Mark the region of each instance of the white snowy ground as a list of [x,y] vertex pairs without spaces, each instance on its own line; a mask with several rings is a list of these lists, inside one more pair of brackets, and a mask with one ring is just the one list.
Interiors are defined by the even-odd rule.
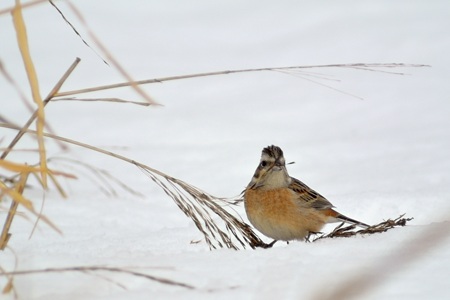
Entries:
[[[291,175],[300,179],[324,195],[344,214],[372,224],[404,214],[415,219],[408,226],[373,236],[328,240],[312,243],[280,243],[270,250],[209,250],[205,242],[190,244],[202,238],[193,224],[157,186],[136,168],[117,160],[72,146],[64,153],[52,142],[47,143],[49,156],[74,158],[107,170],[143,194],[140,198],[118,188],[117,196],[107,196],[99,190],[92,174],[78,167],[71,169],[60,162],[53,166],[78,174],[79,180],[61,180],[70,197],[65,201],[53,189],[46,194],[44,212],[64,233],[61,237],[41,222],[31,239],[32,222],[16,217],[11,230],[12,236],[9,245],[17,255],[17,270],[82,266],[134,267],[138,271],[182,282],[196,287],[191,290],[124,275],[105,273],[63,273],[16,276],[14,283],[20,299],[326,299],[338,299],[337,292],[349,284],[352,289],[364,286],[354,280],[369,277],[369,288],[355,299],[449,299],[450,242],[448,238],[450,225],[450,4],[443,1],[279,1],[104,1],[74,1],[95,33],[136,80],[221,70],[278,66],[386,62],[429,64],[430,68],[391,69],[409,74],[404,76],[349,69],[307,69],[326,80],[300,73],[298,77],[275,72],[239,74],[168,82],[143,86],[163,107],[143,107],[126,104],[67,102],[50,103],[46,109],[48,121],[59,135],[102,147],[142,162],[218,196],[230,197],[239,194],[249,181],[258,163],[261,149],[270,144],[281,145],[288,161],[296,161],[287,168]],[[113,68],[107,66],[74,34],[50,5],[45,3],[25,11],[31,50],[39,77],[42,95],[46,95],[76,56],[83,60],[62,89],[68,90],[124,81]],[[0,15],[0,58],[4,66],[27,93],[26,82],[9,14]],[[0,83],[2,98],[0,114],[22,125],[30,115],[3,76]],[[117,97],[133,100],[142,99],[129,89],[118,89],[79,97]],[[64,3],[56,2],[91,45],[97,49],[84,28]],[[11,250],[0,253],[0,267],[10,271],[14,269],[15,260]],[[44,197],[38,187],[27,190],[27,195],[39,208]],[[18,151],[10,159],[35,163],[36,156]],[[7,144],[15,132],[0,127],[1,148]],[[314,83],[310,79],[365,99],[361,100]],[[28,138],[20,144],[20,149],[35,146],[35,140]],[[13,1],[2,1],[1,8],[11,5]],[[441,235],[432,243],[426,238]]]

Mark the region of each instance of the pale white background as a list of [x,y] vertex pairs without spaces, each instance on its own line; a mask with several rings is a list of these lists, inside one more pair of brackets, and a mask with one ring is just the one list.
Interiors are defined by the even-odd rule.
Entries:
[[[310,69],[292,76],[277,72],[263,72],[174,81],[143,86],[148,93],[163,106],[146,108],[127,104],[67,102],[50,103],[46,109],[47,120],[59,135],[102,147],[142,162],[218,196],[231,197],[239,194],[251,178],[263,147],[273,144],[283,147],[287,161],[296,161],[287,168],[291,175],[300,179],[324,195],[344,214],[368,223],[377,223],[404,213],[414,219],[409,226],[375,236],[323,241],[311,244],[296,242],[267,250],[209,251],[205,242],[190,244],[202,237],[193,224],[151,180],[131,165],[72,146],[66,153],[49,141],[47,154],[51,157],[71,157],[107,170],[144,195],[138,198],[117,187],[117,195],[110,197],[100,190],[98,180],[84,169],[54,161],[54,167],[77,173],[79,180],[60,180],[70,197],[64,201],[53,188],[44,195],[37,186],[28,188],[26,195],[39,207],[45,198],[44,212],[64,233],[62,237],[41,223],[30,240],[32,222],[19,218],[14,220],[9,246],[15,251],[18,270],[95,265],[137,268],[141,271],[191,284],[197,289],[189,290],[116,274],[103,274],[114,282],[90,275],[73,273],[16,276],[15,283],[20,299],[210,299],[310,299],[330,295],[353,277],[362,277],[378,266],[383,271],[376,276],[383,281],[358,297],[366,299],[447,299],[450,244],[443,234],[440,244],[426,248],[420,235],[449,225],[450,159],[450,88],[448,82],[450,75],[450,7],[447,1],[213,1],[73,1],[93,31],[135,80],[203,72],[248,68],[345,63],[414,63],[432,65],[428,68],[390,69],[408,74],[403,76],[348,69]],[[61,90],[69,90],[125,81],[115,69],[108,66],[72,32],[52,6],[45,4],[24,11],[31,51],[39,77],[41,92],[44,97],[77,56],[83,60]],[[9,13],[0,16],[0,60],[28,96],[29,92]],[[0,115],[22,125],[30,115],[11,86],[2,77]],[[88,97],[117,97],[139,101],[143,99],[127,88],[79,96]],[[56,2],[96,52],[101,53],[70,9],[62,2]],[[420,253],[419,258],[393,268],[390,256]],[[0,254],[0,265],[7,270],[14,270],[14,255],[8,250]],[[17,151],[9,159],[36,163],[36,155]],[[0,128],[0,147],[4,147],[16,132]],[[35,140],[26,137],[17,148],[35,147]],[[12,5],[12,1],[2,1],[1,9]],[[341,93],[323,86],[324,84],[346,93]],[[245,219],[245,213],[241,207],[238,211]]]

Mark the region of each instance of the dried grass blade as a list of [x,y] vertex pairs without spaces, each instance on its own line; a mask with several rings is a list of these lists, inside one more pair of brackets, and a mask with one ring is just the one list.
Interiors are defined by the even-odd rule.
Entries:
[[[4,250],[7,245],[8,242],[11,235],[9,232],[9,230],[16,212],[19,202],[14,199],[13,199],[11,203],[10,209],[8,212],[8,214],[4,224],[0,238],[0,250]],[[16,186],[15,190],[18,194],[22,194],[28,177],[28,173],[22,173],[19,180],[16,184]]]
[[[222,198],[212,196],[195,187],[139,162],[109,151],[76,141],[46,133],[46,137],[52,138],[98,152],[132,164],[145,172],[172,199],[187,216],[191,218],[197,227],[203,234],[208,244],[211,248],[224,247],[224,245],[229,248],[238,249],[238,246],[232,242],[232,236],[220,228],[211,217],[211,214],[216,215],[223,220],[225,229],[228,226],[235,228],[235,232],[238,232],[240,236],[238,239],[240,244],[248,244],[251,248],[260,247],[265,247],[266,245],[253,231],[249,225],[241,221],[223,208],[219,203],[228,205],[231,201],[226,201]],[[18,130],[18,128],[11,124],[4,124],[0,123],[0,127],[10,128]],[[28,133],[37,134],[32,130],[27,130]]]
[[[37,117],[38,111],[35,111],[24,126],[21,128],[15,137],[4,151],[0,157],[0,159],[5,159],[12,149],[17,143],[32,123]],[[68,78],[80,61],[80,58],[76,58],[74,62],[70,66],[56,84],[51,91],[44,101],[44,107],[48,103],[51,98],[57,93],[67,78]]]
[[2,294],[7,294],[13,291],[15,298],[13,299],[18,299],[17,294],[15,291],[13,282],[14,280],[14,276],[12,275],[6,275],[6,271],[0,266],[0,275],[3,275],[7,277],[7,282],[5,285],[2,290]]
[[195,287],[191,285],[173,280],[155,276],[144,273],[139,272],[117,267],[91,266],[82,266],[80,267],[54,268],[50,268],[34,270],[27,270],[7,272],[3,272],[4,275],[9,276],[27,275],[43,273],[51,273],[74,272],[80,272],[85,273],[102,271],[106,272],[115,273],[122,273],[134,276],[143,278],[160,283],[164,284],[177,286],[182,287],[188,289],[194,289]]
[[[8,160],[0,159],[0,167],[1,167],[12,172],[19,173],[38,173],[43,171],[40,167],[27,165],[27,164],[16,163]],[[61,176],[68,178],[74,179],[78,178],[75,175],[65,172],[48,169],[47,168],[47,173],[49,174]]]
[[10,171],[13,172],[19,173],[24,172],[30,173],[35,172],[39,172],[39,168],[25,164],[17,163],[10,161],[2,159],[0,159],[0,167],[1,167]]
[[27,199],[20,193],[15,190],[8,187],[1,181],[0,182],[0,191],[4,192],[6,194],[19,204],[23,206],[30,212],[37,217],[41,219],[48,225],[57,232],[61,234],[62,234],[61,230],[55,225],[46,217],[36,212],[31,201]]
[[393,228],[405,226],[407,222],[411,221],[414,218],[403,218],[405,214],[403,214],[393,220],[389,219],[378,224],[372,225],[370,227],[358,230],[355,231],[356,226],[354,225],[343,227],[344,223],[342,223],[338,226],[330,233],[321,235],[314,239],[313,242],[325,238],[330,238],[349,237],[359,235],[364,235],[385,232]]
[[311,79],[306,77],[307,76],[302,76],[302,75],[287,71],[279,70],[274,70],[276,71],[296,77],[300,78],[306,81],[308,81],[312,83],[329,89],[342,94],[355,98],[359,100],[363,100],[365,99],[361,97],[344,91],[334,87],[327,84],[322,83],[316,80]]
[[62,187],[57,180],[54,174],[50,172],[49,175],[50,178],[53,183],[62,197],[65,198],[67,198],[67,195]]
[[9,277],[7,283],[2,290],[2,294],[7,294],[11,292],[14,287],[13,282],[13,277]]
[[[146,84],[159,83],[168,81],[181,80],[193,78],[205,77],[223,75],[254,72],[277,71],[297,70],[315,68],[356,68],[360,70],[364,70],[378,72],[384,72],[377,69],[380,68],[408,68],[429,67],[429,65],[419,64],[389,63],[359,63],[355,64],[340,64],[295,66],[281,67],[273,67],[229,70],[200,73],[157,78],[141,80],[133,82],[134,84],[141,85]],[[129,87],[132,83],[128,82],[93,87],[63,92],[58,93],[55,97],[69,96],[79,94],[93,92],[110,89],[125,87]],[[391,74],[402,75],[402,73],[393,73]]]
[[[252,248],[261,247],[266,247],[266,245],[253,231],[249,225],[241,221],[235,216],[217,203],[229,204],[221,198],[218,198],[208,194],[195,187],[173,177],[156,174],[151,170],[140,164],[135,164],[146,174],[172,198],[185,215],[191,219],[199,230],[204,236],[205,240],[211,249],[226,247],[237,250],[241,247],[245,249],[247,245]],[[212,215],[216,215],[223,221],[223,225],[212,218]]]
[[8,195],[12,200],[17,202],[29,210],[33,208],[32,203],[31,201],[22,196],[22,194],[13,189],[12,189],[8,187],[2,182],[0,180],[0,190],[4,193]]
[[99,180],[98,187],[107,195],[116,195],[117,193],[114,184],[131,194],[136,196],[143,197],[143,194],[133,189],[125,183],[116,177],[106,170],[98,168],[93,165],[83,162],[79,160],[62,157],[53,157],[49,159],[49,163],[58,160],[67,162],[71,164],[70,167],[73,167],[74,165],[79,166],[85,169],[95,176],[95,179]]
[[49,0],[49,2],[57,11],[63,19],[75,33],[87,47],[93,51],[105,64],[109,66],[109,64],[93,49],[81,35],[72,23],[68,20],[64,14],[56,5],[53,0]]
[[145,102],[133,101],[117,98],[90,98],[86,99],[80,98],[70,97],[68,98],[56,98],[51,100],[52,102],[65,101],[72,101],[89,102],[105,102],[122,103],[133,104],[143,106],[149,106],[152,104]]
[[[33,1],[30,1],[25,3],[21,5],[23,9],[24,8],[27,8],[35,5],[40,4],[44,2],[46,2],[49,0],[37,0]],[[0,15],[8,13],[10,13],[15,9],[15,5],[14,7],[10,7],[0,10]]]
[[39,86],[37,74],[31,57],[28,42],[28,40],[25,23],[23,19],[22,10],[20,0],[16,0],[16,6],[12,13],[14,26],[16,31],[17,40],[31,89],[33,99],[37,106],[37,114],[36,127],[39,150],[41,173],[42,180],[45,187],[47,186],[47,177],[46,152],[43,134],[45,121],[44,105],[39,90]]
[[86,29],[88,34],[97,46],[102,52],[103,54],[112,64],[128,82],[131,87],[149,103],[153,105],[161,105],[153,100],[135,81],[127,71],[123,67],[113,56],[103,44],[90,28],[87,23],[80,11],[76,7],[75,5],[70,2],[66,2],[73,12],[75,16],[76,16]]

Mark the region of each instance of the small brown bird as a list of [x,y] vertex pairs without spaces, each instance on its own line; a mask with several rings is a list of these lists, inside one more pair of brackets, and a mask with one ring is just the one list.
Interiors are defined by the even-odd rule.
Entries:
[[310,188],[299,180],[289,176],[286,167],[283,152],[279,147],[271,145],[263,149],[260,162],[251,181],[244,192],[245,209],[249,220],[253,226],[265,235],[275,240],[303,240],[311,234],[318,233],[326,223],[337,222],[346,222],[360,226],[368,227],[368,225],[345,216],[334,210],[332,204],[324,197]]

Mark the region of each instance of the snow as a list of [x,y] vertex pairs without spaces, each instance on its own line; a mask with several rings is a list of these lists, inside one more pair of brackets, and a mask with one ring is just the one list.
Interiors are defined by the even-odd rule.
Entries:
[[[128,275],[102,272],[92,273],[51,273],[15,276],[14,284],[20,299],[231,299],[316,299],[337,298],[333,293],[355,280],[375,274],[372,286],[363,293],[353,295],[358,299],[448,299],[450,199],[450,104],[448,100],[450,69],[450,10],[446,0],[429,3],[418,1],[325,1],[321,2],[201,1],[190,2],[160,1],[74,1],[93,31],[128,72],[137,80],[212,71],[279,66],[387,62],[427,64],[429,68],[387,69],[408,74],[404,76],[351,69],[307,69],[293,76],[277,72],[259,72],[182,80],[142,86],[162,107],[143,107],[126,104],[51,102],[46,109],[47,120],[59,135],[117,152],[190,183],[214,195],[228,197],[237,196],[251,179],[263,147],[274,143],[284,149],[290,175],[300,179],[325,196],[344,214],[367,223],[375,223],[404,214],[415,219],[405,227],[366,237],[325,240],[314,243],[280,243],[268,250],[209,250],[200,233],[169,198],[144,174],[129,164],[73,146],[66,153],[50,140],[47,146],[49,157],[71,157],[106,170],[144,195],[140,198],[116,186],[116,195],[108,195],[100,190],[98,180],[82,167],[59,160],[54,161],[54,167],[76,174],[79,180],[59,179],[70,197],[64,200],[53,188],[44,195],[36,185],[25,192],[38,209],[45,200],[44,214],[64,232],[60,236],[42,222],[30,239],[34,219],[15,218],[11,230],[10,250],[0,253],[0,266],[6,270],[22,270],[84,266],[123,267],[192,285],[194,289],[167,285]],[[69,90],[125,81],[116,70],[107,66],[70,29],[51,6],[46,3],[24,11],[32,54],[39,77],[42,95],[46,95],[76,56],[83,60],[61,90]],[[26,79],[16,44],[10,16],[0,14],[0,58],[5,68],[27,92]],[[3,99],[0,114],[22,125],[30,115],[11,87],[3,77],[0,82]],[[131,90],[124,88],[79,97],[116,97],[137,101],[142,99]],[[100,52],[76,17],[63,2],[56,2],[96,52]],[[35,163],[36,155],[18,151],[7,158]],[[4,147],[16,132],[0,128],[0,147]],[[26,137],[18,148],[35,147],[35,140]],[[2,2],[0,9],[12,5],[12,1]],[[245,211],[240,207],[237,212],[245,219]],[[13,299],[13,295],[2,295],[2,299]],[[364,287],[358,281],[352,288]]]

